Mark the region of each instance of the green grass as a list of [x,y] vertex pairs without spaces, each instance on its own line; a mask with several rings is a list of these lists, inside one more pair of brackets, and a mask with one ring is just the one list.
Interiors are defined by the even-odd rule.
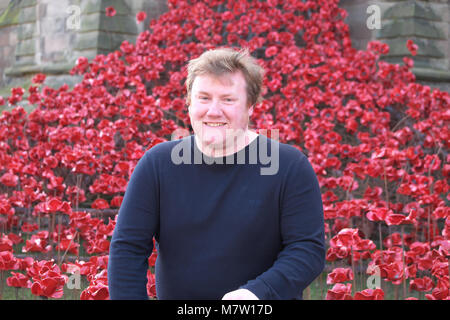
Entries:
[[[327,285],[326,282],[327,276],[327,272],[323,272],[320,276],[313,281],[309,287],[309,295],[307,290],[305,290],[303,296],[304,300],[325,300],[327,291],[333,287],[333,285]],[[405,298],[403,294],[403,284],[397,285],[393,285],[392,283],[381,280],[381,288],[384,292],[384,300],[404,300]],[[367,284],[367,280],[369,276],[365,274],[356,274],[354,281],[344,282],[347,283],[352,283],[352,297],[358,291],[368,289]],[[407,279],[406,286],[406,298],[410,297],[414,297],[420,300],[427,300],[425,297],[425,293],[421,293],[417,291],[409,291],[409,282]]]
[[[18,288],[10,287],[6,285],[6,278],[11,277],[11,271],[4,271],[3,293],[2,300],[39,300],[43,298],[36,296],[31,293],[31,289],[25,288]],[[64,293],[61,299],[50,298],[47,300],[80,300],[80,295],[82,291],[88,287],[88,282],[85,276],[81,276],[80,289],[69,289],[66,284],[63,288]],[[13,270],[13,272],[26,273],[23,271]]]
[[[414,297],[422,300],[426,300],[425,293],[421,293],[416,291],[409,291],[409,280],[407,280],[406,287],[406,297],[404,294],[404,289],[403,284],[397,285],[381,280],[381,287],[384,292],[384,300],[402,300],[408,297]],[[302,297],[306,300],[325,300],[327,292],[333,285],[326,285],[327,272],[323,272],[319,277],[314,280],[308,288],[304,292]],[[23,288],[18,289],[6,286],[6,278],[11,276],[10,271],[4,272],[3,288],[3,300],[31,300],[42,299],[31,294],[31,290]],[[80,289],[70,289],[64,286],[64,294],[61,300],[79,300],[81,292],[88,286],[88,282],[85,276],[81,276],[81,282]],[[350,282],[352,285],[352,296],[354,296],[355,292],[367,289],[367,280],[369,275],[355,272],[355,280]],[[57,264],[58,254],[54,249],[47,254],[29,252],[25,255],[32,257],[36,260],[49,259],[53,256]],[[95,256],[96,254],[91,255],[87,254],[83,245],[83,241],[80,239],[79,255],[81,260],[88,261],[91,256]],[[60,252],[60,256],[61,262],[74,261],[77,258],[68,252],[63,261],[62,258],[65,252]],[[22,248],[25,244],[25,240],[21,243],[13,246],[14,253],[22,253]],[[332,267],[348,267],[343,263],[334,265]],[[368,266],[359,265],[360,269],[365,271]],[[23,234],[24,240],[29,239],[30,235]],[[23,273],[25,271],[18,271]]]
[[[327,291],[333,287],[333,285],[326,285],[327,272],[323,272],[309,287],[309,292],[305,289],[303,297],[306,300],[325,300]],[[32,295],[30,289],[22,288],[18,289],[6,286],[6,278],[10,276],[10,271],[5,272],[5,279],[3,293],[3,300],[38,300],[42,298]],[[396,295],[399,300],[403,300],[403,288],[402,284],[397,286],[391,283],[382,281],[381,286],[385,294],[384,299],[387,300],[396,300]],[[69,289],[64,285],[64,296],[60,299],[54,299],[50,298],[49,300],[79,300],[81,292],[88,286],[88,282],[85,276],[81,276],[81,282],[80,289]],[[357,291],[361,291],[367,288],[366,282],[368,275],[359,275],[357,274],[355,278],[355,287],[352,288],[352,296]],[[408,286],[406,288],[406,297],[415,297],[421,300],[427,300],[424,293],[422,293],[415,291],[409,291]]]

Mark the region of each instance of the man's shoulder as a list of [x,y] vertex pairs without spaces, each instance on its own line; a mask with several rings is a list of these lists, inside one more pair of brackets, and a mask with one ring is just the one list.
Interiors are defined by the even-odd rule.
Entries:
[[183,144],[190,145],[191,141],[192,135],[179,139],[161,142],[146,150],[145,155],[148,158],[156,160],[166,160],[171,157],[172,151],[175,146],[181,143]]
[[307,158],[307,157],[303,151],[298,146],[292,145],[285,143],[280,143],[280,148],[281,152],[283,152],[285,156],[290,158],[297,159],[302,159]]
[[275,147],[274,151],[278,151],[280,156],[280,160],[282,159],[286,161],[298,161],[307,158],[307,157],[300,147],[293,145],[281,142],[275,139],[270,138],[264,135],[260,135],[261,139],[267,141],[267,145],[270,145],[274,147],[270,147],[271,150]]
[[265,172],[261,175],[277,175],[286,176],[297,170],[302,170],[307,163],[307,158],[300,148],[296,146],[281,142],[275,139],[260,134],[259,141],[259,158],[265,167],[260,169]]

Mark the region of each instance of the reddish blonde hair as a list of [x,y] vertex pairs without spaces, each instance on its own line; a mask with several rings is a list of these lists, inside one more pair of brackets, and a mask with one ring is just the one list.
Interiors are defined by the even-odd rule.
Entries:
[[231,48],[220,48],[218,49],[212,49],[205,52],[197,58],[190,60],[187,67],[188,75],[185,83],[187,91],[186,103],[190,106],[191,100],[191,94],[192,86],[196,76],[201,75],[212,75],[218,77],[231,73],[241,71],[246,81],[247,105],[251,106],[263,100],[261,94],[263,86],[264,69],[260,66],[255,58],[251,56],[247,48],[237,51]]

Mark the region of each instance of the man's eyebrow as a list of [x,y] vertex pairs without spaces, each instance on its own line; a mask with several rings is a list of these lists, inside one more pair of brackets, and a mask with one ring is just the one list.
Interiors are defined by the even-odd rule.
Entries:
[[[209,92],[201,91],[200,91],[196,93],[199,95],[201,94],[210,95],[210,93]],[[222,97],[231,96],[235,96],[234,95],[233,93],[227,93],[222,95],[220,96]]]

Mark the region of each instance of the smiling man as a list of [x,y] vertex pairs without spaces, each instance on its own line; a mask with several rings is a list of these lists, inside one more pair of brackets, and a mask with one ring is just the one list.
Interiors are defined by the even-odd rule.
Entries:
[[248,106],[248,99],[246,91],[246,81],[242,72],[239,70],[235,72],[218,77],[213,75],[198,75],[192,85],[191,102],[189,108],[189,113],[193,129],[196,134],[195,138],[200,150],[206,155],[214,157],[221,157],[237,152],[254,140],[258,134],[248,129],[249,118],[253,111],[253,106]]
[[[302,291],[323,271],[325,256],[323,207],[318,180],[306,156],[293,146],[281,143],[249,129],[249,120],[255,104],[260,103],[264,71],[246,49],[238,51],[228,48],[207,51],[189,62],[186,84],[190,118],[194,134],[177,140],[161,143],[149,149],[139,161],[130,178],[118,216],[110,247],[108,270],[108,281],[111,299],[147,299],[146,284],[147,280],[148,258],[152,251],[154,237],[158,254],[155,267],[157,299],[222,299],[241,300],[264,299],[302,299]],[[278,169],[267,173],[265,169],[267,155],[276,159]],[[192,163],[189,159],[200,156],[201,161]]]

